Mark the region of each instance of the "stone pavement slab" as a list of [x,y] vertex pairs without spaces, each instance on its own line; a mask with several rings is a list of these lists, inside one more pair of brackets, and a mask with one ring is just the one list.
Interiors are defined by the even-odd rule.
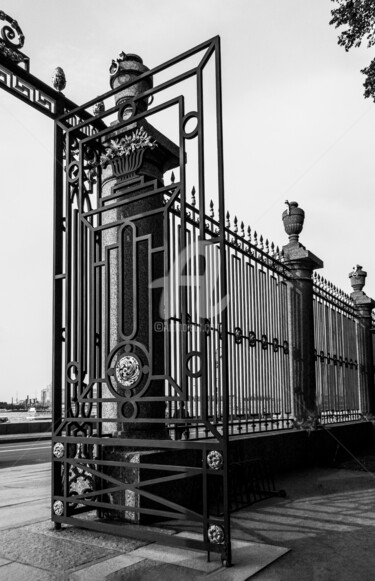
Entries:
[[49,507],[50,503],[50,499],[45,498],[36,501],[32,501],[10,505],[0,508],[0,532],[12,528],[21,526],[25,524],[39,522],[50,517],[51,512]]
[[50,463],[43,463],[35,466],[16,466],[0,469],[1,492],[0,505],[0,530],[3,530],[29,523],[39,522],[50,517]]
[[20,563],[14,562],[0,568],[0,581],[62,581],[63,577],[50,572]]
[[0,557],[54,572],[59,571],[69,570],[86,564],[90,565],[99,560],[116,555],[112,550],[84,543],[75,543],[59,538],[53,539],[45,535],[40,535],[26,531],[21,528],[0,531]]
[[12,561],[10,561],[6,559],[0,558],[0,567],[4,565],[8,564]]
[[175,564],[165,563],[158,561],[153,561],[147,559],[109,576],[104,581],[193,581],[200,581],[205,579],[201,572]]
[[119,555],[83,569],[72,573],[69,577],[69,581],[102,581],[108,579],[108,576],[114,573],[119,573],[125,569],[143,560],[143,558],[129,555]]
[[[244,581],[252,576],[275,560],[287,553],[289,549],[272,545],[240,541],[234,539],[232,545],[232,554],[234,567],[228,568],[222,567],[220,555],[216,553],[211,553],[211,560],[208,564],[206,553],[178,547],[166,547],[157,543],[140,548],[132,552],[131,555],[143,556],[148,559],[174,565],[200,572],[200,578],[211,578],[224,581]],[[200,539],[200,534],[190,532],[188,533],[178,533],[180,537]]]

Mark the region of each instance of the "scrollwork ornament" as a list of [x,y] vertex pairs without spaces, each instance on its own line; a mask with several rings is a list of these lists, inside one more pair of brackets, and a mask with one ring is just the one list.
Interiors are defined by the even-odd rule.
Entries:
[[223,527],[219,525],[214,524],[209,526],[208,531],[208,541],[214,544],[223,544],[225,540],[225,535]]
[[0,22],[1,30],[1,37],[7,48],[14,49],[19,49],[23,47],[25,38],[20,27],[16,21],[2,11],[0,11],[0,21],[4,21],[4,23]]
[[53,507],[54,514],[58,516],[62,516],[64,512],[64,506],[62,501],[58,500],[54,502]]
[[64,444],[60,442],[59,442],[55,444],[53,448],[53,453],[55,457],[60,459],[61,458],[64,456]]
[[207,464],[209,468],[216,470],[220,470],[223,466],[224,462],[222,454],[218,451],[217,450],[213,450],[208,453],[207,458]]

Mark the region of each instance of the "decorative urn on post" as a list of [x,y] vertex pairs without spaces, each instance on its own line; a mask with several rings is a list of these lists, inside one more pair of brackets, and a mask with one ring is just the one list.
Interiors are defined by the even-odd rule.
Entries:
[[298,203],[294,201],[290,202],[288,200],[285,202],[288,206],[288,209],[283,212],[282,217],[285,230],[289,237],[289,243],[297,243],[299,238],[299,234],[302,232],[305,216],[304,210],[298,207]]
[[362,290],[365,285],[365,280],[367,276],[367,272],[363,271],[361,265],[356,265],[353,269],[353,270],[349,275],[350,280],[352,288],[354,292],[358,291],[362,291]]
[[[135,54],[128,54],[121,52],[117,60],[113,60],[110,69],[110,84],[112,89],[114,89],[136,79],[150,69],[144,65],[141,57]],[[145,111],[148,106],[148,99],[136,99],[140,94],[152,88],[153,84],[152,76],[150,76],[129,86],[118,92],[115,96],[116,105],[122,105],[120,111],[120,115],[124,120],[136,112],[139,113]]]
[[53,73],[52,78],[52,82],[54,89],[60,92],[64,90],[66,86],[66,79],[65,74],[62,68],[57,66]]

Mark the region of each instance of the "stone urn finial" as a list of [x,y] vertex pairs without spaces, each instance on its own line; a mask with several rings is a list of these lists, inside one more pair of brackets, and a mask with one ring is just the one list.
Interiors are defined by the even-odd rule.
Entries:
[[304,210],[298,207],[298,203],[294,201],[290,202],[286,200],[286,204],[288,205],[288,209],[283,212],[282,217],[285,230],[289,237],[289,243],[298,243],[299,235],[302,231],[305,217],[305,213]]
[[349,275],[350,280],[353,291],[362,291],[362,290],[365,285],[365,280],[367,276],[367,272],[363,271],[361,265],[356,265],[353,269],[353,270]]
[[[115,61],[113,59],[109,70],[110,74],[110,85],[112,89],[116,88],[135,79],[150,69],[144,65],[141,57],[135,54],[126,54],[123,50]],[[126,88],[115,95],[115,99],[116,105],[123,105],[123,118],[125,119],[137,112],[142,112],[147,110],[149,103],[148,98],[138,100],[134,102],[134,98],[153,87],[153,81],[151,76],[150,76]]]
[[66,79],[65,74],[62,68],[60,67],[56,67],[53,73],[52,78],[52,84],[55,90],[59,91],[60,92],[64,90],[66,86]]

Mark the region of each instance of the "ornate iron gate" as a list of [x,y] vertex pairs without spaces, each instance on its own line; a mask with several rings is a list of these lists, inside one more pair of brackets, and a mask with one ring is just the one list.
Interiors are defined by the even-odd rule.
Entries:
[[[226,282],[220,59],[219,37],[215,38],[150,71],[136,55],[122,55],[110,67],[112,91],[80,107],[29,73],[29,58],[20,51],[25,40],[18,23],[1,11],[0,87],[55,120],[54,231],[53,464],[52,519],[58,529],[63,522],[108,532],[219,552],[224,563],[231,565],[231,554],[228,479],[228,398]],[[216,202],[220,217],[215,230],[207,225],[206,187]],[[211,490],[219,490],[221,498],[209,499]],[[175,169],[168,183],[164,183],[166,171]],[[185,192],[192,190],[192,203],[188,205]],[[189,521],[195,532],[187,531]]]
[[[54,312],[54,366],[53,503],[52,518],[58,528],[63,522],[97,530],[219,552],[224,563],[231,564],[230,521],[228,499],[228,397],[225,241],[221,103],[220,48],[217,37],[150,71],[145,67],[139,57],[122,53],[110,68],[112,91],[76,109],[61,111],[56,122]],[[220,218],[217,232],[206,230],[206,187],[218,205]],[[222,491],[223,516],[216,515],[208,497],[210,487]],[[192,220],[185,193],[193,189],[195,219],[199,218],[199,232],[188,227]],[[209,379],[221,388],[212,414],[212,385],[207,385]],[[216,344],[215,378],[212,374],[209,355]],[[156,524],[153,530],[141,524]]]

